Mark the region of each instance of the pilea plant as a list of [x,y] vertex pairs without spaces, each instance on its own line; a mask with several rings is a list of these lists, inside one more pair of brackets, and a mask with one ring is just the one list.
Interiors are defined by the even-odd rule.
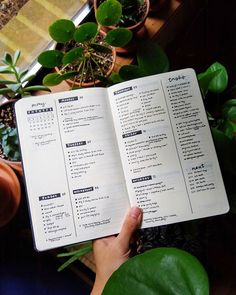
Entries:
[[106,0],[104,1],[97,1],[98,5],[96,14],[96,18],[99,23],[104,26],[112,26],[127,27],[131,27],[144,19],[146,9],[144,0]]
[[1,122],[0,127],[0,141],[1,147],[3,150],[3,154],[8,158],[13,161],[19,161],[21,157],[20,155],[19,148],[19,143],[18,139],[17,132],[16,128],[7,127],[3,124]]
[[0,90],[0,94],[6,95],[10,98],[19,98],[30,94],[35,91],[42,90],[46,91],[50,91],[50,89],[46,87],[41,85],[37,85],[31,86],[27,85],[31,80],[35,78],[35,75],[28,75],[28,70],[23,70],[18,67],[17,64],[19,60],[21,52],[20,50],[16,50],[14,54],[5,53],[1,60],[4,66],[0,66],[0,74],[3,74],[9,76],[9,79],[3,79],[5,78],[0,79],[0,84],[5,85]]
[[95,85],[99,76],[106,76],[110,74],[112,64],[114,64],[114,57],[112,57],[112,46],[117,47],[125,46],[132,38],[132,32],[124,28],[118,28],[111,31],[106,35],[100,31],[99,27],[96,23],[90,22],[85,23],[76,28],[73,22],[64,18],[53,23],[49,28],[49,33],[53,40],[54,40],[61,45],[61,47],[53,50],[48,50],[40,54],[38,60],[40,64],[47,68],[59,67],[58,73],[51,73],[45,76],[42,83],[47,86],[57,85],[58,84],[65,80],[73,78],[73,82],[78,82],[80,88],[90,82]]

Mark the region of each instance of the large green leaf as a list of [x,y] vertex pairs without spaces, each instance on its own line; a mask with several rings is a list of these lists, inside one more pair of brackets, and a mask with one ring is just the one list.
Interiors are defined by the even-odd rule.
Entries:
[[119,1],[115,0],[107,0],[100,4],[100,5],[97,10],[96,15],[97,22],[104,26],[111,26],[119,23],[122,13],[122,6]]
[[11,67],[7,66],[0,66],[0,73],[2,73],[6,74],[4,73],[9,74],[14,74],[14,72]]
[[209,85],[209,91],[213,92],[214,93],[220,93],[224,91],[227,87],[228,83],[228,76],[226,68],[221,64],[218,62],[216,62],[212,64],[206,71],[207,74],[217,71],[218,71],[218,73],[211,81]]
[[52,73],[46,75],[43,80],[43,85],[48,86],[54,86],[59,84],[64,80],[70,79],[78,74],[79,73],[75,71],[71,71],[64,74]]
[[41,53],[38,58],[38,62],[43,66],[47,68],[52,68],[57,67],[61,65],[62,65],[62,61],[64,54],[58,50],[48,50],[46,51]]
[[83,56],[83,48],[74,48],[72,49],[64,55],[64,56],[62,60],[62,61],[64,65],[73,63],[73,62],[82,58]]
[[18,60],[19,60],[21,53],[22,52],[18,49],[17,49],[14,54],[13,59],[13,65],[16,65]]
[[50,35],[56,42],[61,43],[65,43],[73,39],[73,36],[75,31],[75,27],[74,23],[70,20],[65,19],[61,19],[56,21],[49,27],[49,33]]
[[155,42],[150,41],[146,41],[141,43],[138,49],[137,56],[138,64],[141,69],[146,72],[147,75],[157,74],[161,73],[166,72],[169,70],[169,60],[166,54],[162,48]]
[[88,41],[95,37],[97,33],[97,24],[93,22],[88,22],[81,25],[76,29],[74,34],[74,38],[76,42],[81,43]]
[[134,257],[130,259],[125,263],[111,276],[104,289],[102,295],[135,295],[139,294],[146,295],[209,295],[209,286],[207,274],[206,272],[198,260],[193,256],[184,251],[173,248],[159,248],[148,251],[143,254]]
[[201,73],[197,75],[199,85],[203,95],[205,97],[209,89],[209,86],[212,80],[217,76],[220,71],[221,70],[217,70],[212,72],[207,72]]
[[109,44],[115,47],[123,47],[127,45],[131,40],[133,35],[132,31],[129,30],[125,28],[119,28],[112,30],[108,32],[105,38],[105,41]]
[[135,65],[126,65],[120,68],[122,69],[119,70],[119,74],[122,79],[126,81],[137,78],[143,77],[145,76],[145,72],[139,67]]

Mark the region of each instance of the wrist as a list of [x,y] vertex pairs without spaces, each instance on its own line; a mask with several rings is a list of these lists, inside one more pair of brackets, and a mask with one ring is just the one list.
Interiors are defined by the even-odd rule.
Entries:
[[105,280],[96,275],[96,276],[93,288],[90,295],[101,295],[107,281],[108,280]]

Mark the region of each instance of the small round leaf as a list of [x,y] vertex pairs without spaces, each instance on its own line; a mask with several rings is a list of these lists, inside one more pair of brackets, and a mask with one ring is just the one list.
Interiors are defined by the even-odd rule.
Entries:
[[159,248],[148,251],[143,254],[134,257],[130,259],[125,263],[116,271],[112,275],[105,286],[102,295],[121,295],[119,294],[130,295],[144,294],[153,295],[180,295],[209,295],[209,286],[207,274],[206,272],[200,263],[195,257],[184,251],[173,248]]
[[105,41],[112,46],[117,47],[123,47],[127,45],[131,40],[133,35],[131,31],[125,28],[118,28],[113,30],[112,30],[108,32],[105,38]]
[[53,68],[57,66],[60,66],[62,63],[63,55],[64,57],[63,53],[58,50],[48,50],[46,51],[41,53],[38,58],[38,62],[43,66],[47,68]]
[[62,80],[61,77],[61,75],[56,73],[51,73],[47,75],[46,75],[43,80],[43,85],[48,86],[52,86],[60,84]]
[[68,52],[64,55],[63,60],[62,58],[63,65],[70,64],[79,59],[83,57],[83,49],[81,48],[74,48]]
[[100,4],[100,5],[97,10],[96,15],[97,22],[104,26],[111,26],[119,23],[122,13],[122,6],[119,1],[115,0],[107,0]]
[[97,24],[93,22],[89,22],[81,25],[76,29],[74,34],[74,38],[76,42],[81,43],[88,41],[95,37],[97,33]]
[[53,40],[54,39],[56,42],[61,43],[65,43],[71,40],[72,40],[75,30],[75,26],[73,22],[69,20],[63,19],[62,19],[55,21],[49,28],[49,33]]

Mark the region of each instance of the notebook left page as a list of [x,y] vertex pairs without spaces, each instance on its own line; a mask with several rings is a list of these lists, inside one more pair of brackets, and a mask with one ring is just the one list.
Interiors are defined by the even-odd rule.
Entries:
[[23,163],[29,205],[36,247],[40,251],[88,240],[103,236],[110,235],[119,231],[125,213],[129,205],[119,154],[114,135],[113,125],[106,95],[106,90],[101,88],[83,89],[22,99],[16,103],[15,109]]

